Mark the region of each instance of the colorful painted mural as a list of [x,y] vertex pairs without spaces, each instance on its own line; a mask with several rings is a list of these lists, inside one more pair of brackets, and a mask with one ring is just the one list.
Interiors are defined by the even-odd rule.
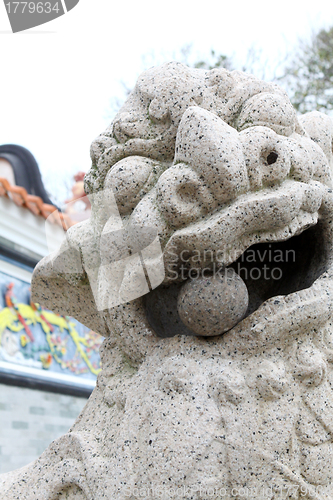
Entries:
[[103,340],[101,336],[70,317],[58,315],[43,308],[38,304],[32,303],[30,297],[30,284],[0,272],[0,360],[39,369],[53,372],[77,376],[88,379],[95,379],[100,370],[99,348]]

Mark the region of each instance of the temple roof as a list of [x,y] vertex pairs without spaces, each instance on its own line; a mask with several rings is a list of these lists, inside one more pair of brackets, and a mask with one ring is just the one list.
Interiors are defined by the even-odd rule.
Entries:
[[26,208],[36,216],[42,216],[45,220],[54,212],[54,216],[49,219],[51,221],[62,226],[65,230],[67,229],[76,223],[67,215],[59,211],[55,205],[47,203],[45,203],[41,197],[35,195],[29,194],[23,186],[11,185],[7,179],[0,177],[0,196],[4,196],[10,199],[18,206]]

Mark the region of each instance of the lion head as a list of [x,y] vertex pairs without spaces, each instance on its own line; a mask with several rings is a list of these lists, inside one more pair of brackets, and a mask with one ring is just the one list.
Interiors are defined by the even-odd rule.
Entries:
[[[36,269],[33,283],[34,299],[59,312],[73,315],[105,336],[116,335],[127,354],[134,359],[141,359],[159,337],[170,337],[176,334],[214,336],[227,332],[242,335],[251,326],[272,322],[283,306],[287,310],[292,301],[307,302],[307,289],[323,298],[332,256],[331,203],[332,121],[321,113],[312,113],[298,119],[286,94],[277,86],[236,71],[191,69],[179,63],[169,63],[142,73],[128,99],[108,129],[93,142],[91,150],[92,166],[84,182],[92,204],[92,218],[69,229],[65,243],[57,253],[43,260]],[[144,270],[144,251],[152,246],[158,249]],[[191,291],[194,268],[202,286]],[[121,289],[115,292],[115,282],[122,282]],[[119,293],[122,300],[114,301],[114,293]],[[140,267],[144,285],[137,278]],[[124,263],[125,259],[133,265],[129,270]],[[230,270],[238,274],[237,279],[230,274]]]

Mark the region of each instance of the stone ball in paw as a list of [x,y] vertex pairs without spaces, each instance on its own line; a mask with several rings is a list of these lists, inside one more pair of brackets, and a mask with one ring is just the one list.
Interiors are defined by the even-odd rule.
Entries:
[[213,336],[220,335],[229,330],[242,320],[246,313],[248,306],[249,297],[245,283],[232,268],[228,268],[208,277],[201,276],[196,279],[188,280],[181,288],[178,296],[177,305],[179,315],[183,323],[197,335],[204,336]]

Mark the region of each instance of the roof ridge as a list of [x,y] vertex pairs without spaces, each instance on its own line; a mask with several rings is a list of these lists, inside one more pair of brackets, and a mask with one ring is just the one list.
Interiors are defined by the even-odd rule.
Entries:
[[[69,229],[70,226],[77,224],[68,215],[61,212],[53,205],[44,203],[41,197],[29,194],[24,187],[11,185],[6,178],[0,177],[0,197],[5,196],[11,199],[16,205],[27,209],[36,216],[41,216],[45,219],[49,218],[52,223],[59,225],[65,230]],[[55,216],[48,218],[52,213]],[[57,212],[56,216],[53,212]]]

